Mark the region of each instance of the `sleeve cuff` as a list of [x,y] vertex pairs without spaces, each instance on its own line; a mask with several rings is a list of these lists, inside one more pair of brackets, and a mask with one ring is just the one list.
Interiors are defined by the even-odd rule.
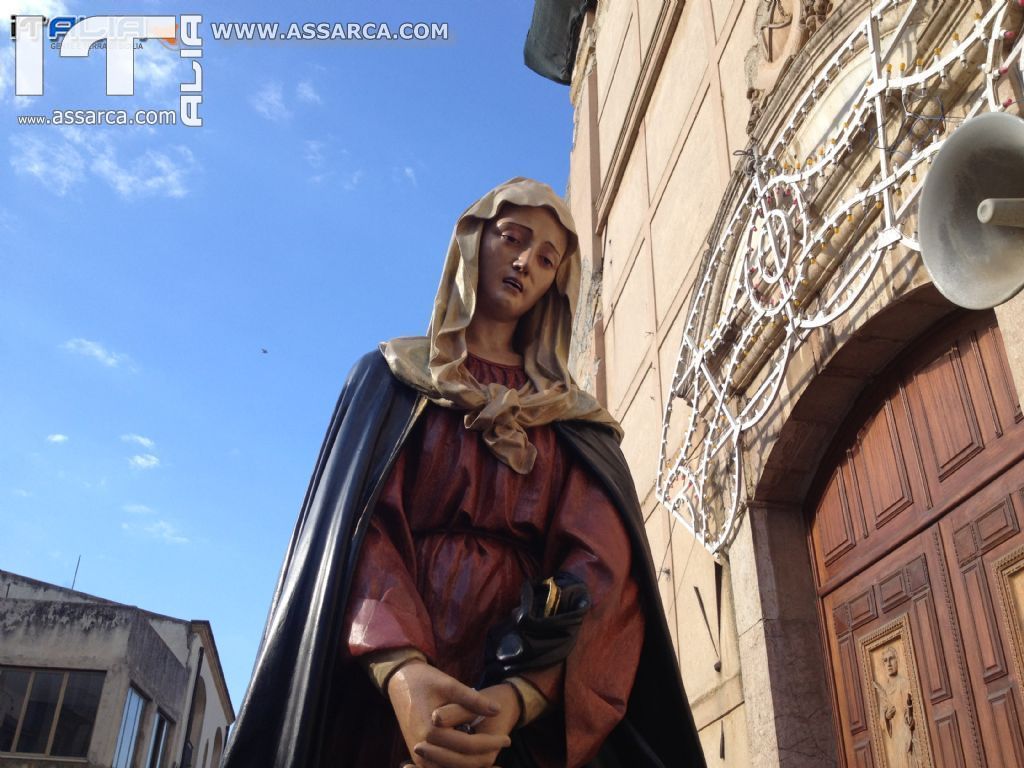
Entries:
[[535,686],[523,677],[513,676],[504,681],[513,687],[519,696],[522,708],[521,715],[516,727],[525,726],[542,715],[550,706],[549,702]]
[[418,661],[427,662],[426,656],[416,648],[407,647],[397,649],[385,650],[373,653],[363,658],[363,663],[375,685],[386,696],[388,683],[393,675],[402,667],[409,663]]

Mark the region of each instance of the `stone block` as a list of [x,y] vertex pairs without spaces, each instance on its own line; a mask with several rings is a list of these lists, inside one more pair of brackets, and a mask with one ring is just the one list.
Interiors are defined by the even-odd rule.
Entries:
[[[748,142],[747,125],[751,112],[751,103],[747,96],[747,79],[745,67],[745,58],[752,47],[758,43],[754,35],[754,17],[758,3],[754,0],[738,0],[744,4],[735,23],[727,32],[728,40],[718,63],[721,94],[725,118],[730,167],[740,160],[732,157],[731,153],[745,148]],[[723,12],[733,4],[728,0],[719,0],[715,7],[716,29],[718,20],[718,5],[726,6]]]
[[[623,129],[623,125],[636,87],[641,65],[641,57],[636,18],[632,16],[620,48],[616,54],[616,65],[610,74],[611,80],[599,113],[600,159],[602,181],[606,179],[610,162]],[[602,49],[599,35],[597,55],[599,64],[603,55],[607,55],[608,49]]]
[[684,7],[646,112],[645,128],[648,150],[648,163],[653,188],[657,188],[661,179],[666,173],[672,150],[682,130],[708,66],[708,52],[705,33],[706,15],[704,2],[686,2]]
[[679,290],[691,264],[700,257],[702,247],[727,182],[720,164],[709,159],[724,149],[724,137],[716,128],[711,107],[705,102],[699,112],[653,216],[651,224],[657,318],[661,321]]
[[635,145],[626,166],[617,192],[609,210],[605,234],[604,261],[604,285],[606,296],[605,312],[610,313],[610,302],[614,299],[617,288],[632,255],[639,235],[648,215],[649,201],[643,139],[639,139]]

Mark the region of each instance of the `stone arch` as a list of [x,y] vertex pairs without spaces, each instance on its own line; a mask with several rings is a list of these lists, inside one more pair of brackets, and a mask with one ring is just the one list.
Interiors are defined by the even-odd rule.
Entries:
[[[746,518],[731,549],[730,557],[749,732],[759,734],[758,747],[751,741],[752,758],[757,764],[757,754],[777,754],[780,767],[835,766],[838,752],[818,614],[819,608],[808,552],[804,505],[822,459],[852,406],[874,377],[888,366],[905,347],[956,310],[929,282],[911,290],[895,291],[900,298],[886,305],[884,295],[866,297],[868,308],[855,308],[845,329],[826,330],[809,338],[786,372],[790,396],[778,406],[784,411],[774,420],[774,433],[756,436],[747,447],[752,481]],[[833,334],[844,334],[841,344]]]
[[212,768],[219,768],[223,749],[223,736],[222,731],[219,727],[215,733],[213,744],[212,760],[210,764]]
[[196,680],[191,716],[188,728],[188,739],[192,746],[192,755],[191,766],[206,768],[198,759],[198,748],[202,741],[202,735],[207,699],[205,684],[202,677],[198,676]]

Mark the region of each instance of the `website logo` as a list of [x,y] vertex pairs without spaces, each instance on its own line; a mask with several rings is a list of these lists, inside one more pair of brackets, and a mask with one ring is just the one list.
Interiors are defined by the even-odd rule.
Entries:
[[199,34],[202,15],[174,16],[113,16],[59,17],[48,21],[42,16],[15,16],[12,21],[12,37],[15,42],[15,95],[29,97],[42,96],[44,91],[43,55],[46,37],[59,42],[59,52],[62,57],[87,57],[94,48],[106,48],[106,95],[111,96],[134,96],[134,52],[138,41],[153,39],[177,43],[180,58],[192,60],[192,80],[179,85],[180,120],[187,126],[196,127],[203,125],[199,111],[202,101],[202,39]]

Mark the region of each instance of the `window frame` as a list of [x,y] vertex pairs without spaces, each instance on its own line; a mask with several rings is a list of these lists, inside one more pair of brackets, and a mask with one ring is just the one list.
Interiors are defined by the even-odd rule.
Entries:
[[[0,672],[7,670],[27,671],[29,675],[18,714],[17,722],[11,743],[12,751],[0,751],[0,755],[17,755],[40,756],[61,759],[80,759],[88,756],[66,755],[53,755],[52,750],[58,726],[60,722],[65,697],[71,674],[103,674],[103,683],[100,688],[100,700],[106,681],[107,670],[65,668],[35,667],[5,664],[0,664]],[[19,745],[26,715],[31,698],[36,676],[38,672],[47,673],[60,673],[62,678],[47,738],[44,752],[26,752],[13,749]],[[86,754],[91,743],[98,716],[99,698],[97,704],[97,712],[93,718],[86,750]]]
[[125,732],[125,718],[128,714],[129,705],[132,701],[132,694],[139,698],[140,704],[135,720],[134,733],[131,740],[131,745],[127,755],[127,768],[136,768],[138,755],[142,748],[138,737],[144,732],[148,711],[152,701],[140,687],[129,681],[128,690],[125,696],[112,762],[112,766],[117,764],[120,753],[122,738]]
[[[161,708],[157,707],[149,736],[149,745],[145,761],[144,768],[161,768],[166,759],[168,753],[167,749],[170,735],[174,722]],[[154,750],[158,736],[160,737],[159,751],[154,755]],[[162,732],[160,729],[161,721],[163,725]]]

